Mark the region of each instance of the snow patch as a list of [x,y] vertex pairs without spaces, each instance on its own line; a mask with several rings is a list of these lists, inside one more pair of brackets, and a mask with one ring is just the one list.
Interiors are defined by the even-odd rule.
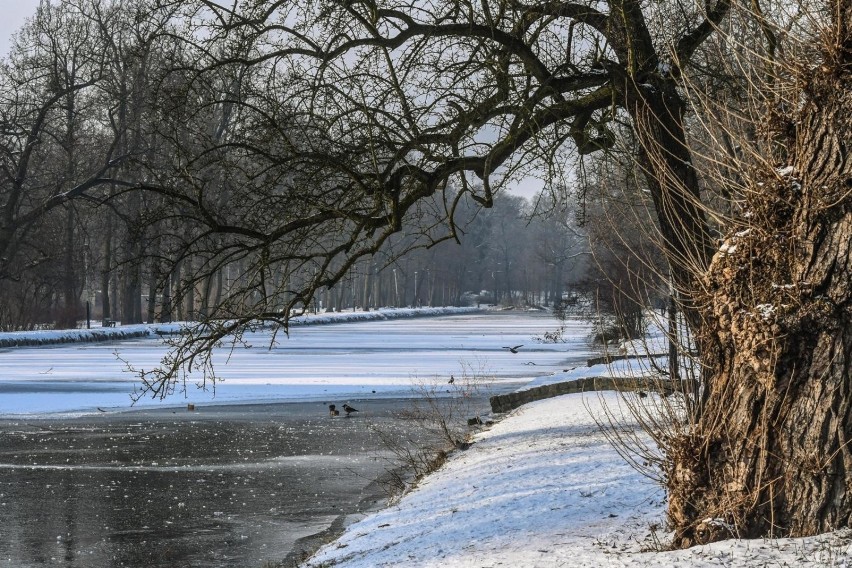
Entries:
[[771,320],[774,315],[776,310],[775,306],[771,304],[766,303],[764,304],[759,304],[755,306],[756,313],[765,321]]
[[737,245],[728,242],[724,242],[720,247],[719,252],[724,254],[731,255],[735,253],[737,249]]

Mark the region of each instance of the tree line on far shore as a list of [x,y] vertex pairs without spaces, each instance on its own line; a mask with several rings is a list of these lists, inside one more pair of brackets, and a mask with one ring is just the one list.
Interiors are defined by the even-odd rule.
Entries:
[[[185,39],[200,32],[180,6],[141,2],[57,2],[42,5],[16,36],[0,71],[0,146],[3,169],[0,184],[0,330],[74,327],[87,317],[131,323],[249,316],[286,310],[370,309],[385,306],[490,304],[552,306],[564,298],[586,293],[605,311],[638,314],[643,305],[667,295],[667,285],[640,264],[663,265],[659,253],[636,225],[605,200],[579,200],[577,187],[545,190],[525,199],[506,193],[497,194],[488,210],[463,197],[463,184],[449,185],[440,197],[427,199],[394,230],[350,263],[335,251],[335,235],[346,234],[346,219],[309,244],[318,250],[303,255],[306,237],[297,230],[287,237],[293,245],[280,259],[261,235],[280,220],[281,210],[294,219],[314,215],[322,186],[334,184],[336,172],[303,163],[281,146],[287,137],[307,147],[323,144],[324,133],[298,124],[307,118],[295,108],[309,96],[303,93],[278,103],[260,71],[242,62],[217,62],[211,53],[206,60]],[[216,46],[218,57],[234,56],[251,43],[245,38],[230,46]],[[365,240],[363,234],[350,233],[342,249]],[[637,261],[632,250],[642,241],[647,258]],[[453,213],[450,233],[440,230],[450,207]],[[630,239],[613,238],[615,224]]]

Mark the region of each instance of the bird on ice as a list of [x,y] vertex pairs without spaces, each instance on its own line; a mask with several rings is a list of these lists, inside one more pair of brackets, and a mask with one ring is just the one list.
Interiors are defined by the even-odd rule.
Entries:
[[331,417],[337,416],[341,413],[336,409],[336,405],[332,404],[327,405],[329,409],[329,413]]
[[449,380],[448,379],[448,384],[453,384],[455,381],[455,379],[453,375],[452,374]]
[[502,348],[507,349],[512,353],[517,355],[518,351],[524,345],[518,345],[513,347],[505,346]]
[[346,416],[349,417],[350,414],[354,412],[358,412],[359,411],[346,403],[344,403],[343,406],[344,411],[346,412]]

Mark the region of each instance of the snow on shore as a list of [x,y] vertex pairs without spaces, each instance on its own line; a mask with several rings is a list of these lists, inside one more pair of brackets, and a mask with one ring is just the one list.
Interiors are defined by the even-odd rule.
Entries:
[[[193,325],[193,322],[176,322],[172,323],[141,324],[112,327],[103,327],[98,323],[91,329],[41,330],[14,332],[0,332],[0,348],[8,347],[31,346],[128,339],[149,336],[156,333],[165,334],[179,333],[182,328]],[[290,320],[290,326],[315,325],[364,321],[388,320],[393,319],[461,314],[477,312],[478,308],[468,307],[425,307],[421,308],[383,308],[371,311],[339,312],[328,312],[320,314],[310,314],[294,317]]]
[[[615,541],[621,549],[631,544],[627,536],[635,534],[662,513],[663,492],[638,477],[611,449],[584,407],[584,401],[598,406],[597,398],[571,395],[528,404],[474,439],[476,443],[466,452],[456,453],[441,470],[425,479],[417,489],[402,498],[400,502],[349,527],[339,540],[320,550],[307,566],[437,566],[598,566],[603,554]],[[614,396],[605,396],[609,403],[618,403]]]
[[[685,550],[661,552],[650,527],[664,527],[665,497],[663,490],[636,472],[616,453],[591,416],[602,414],[603,405],[618,411],[620,399],[617,393],[592,393],[563,396],[526,405],[478,436],[471,449],[454,454],[441,470],[431,475],[396,504],[351,524],[340,538],[321,549],[305,567],[389,567],[393,566],[453,568],[520,567],[591,567],[610,566],[637,567],[852,567],[852,531],[847,530],[805,539],[731,540]],[[626,417],[622,423],[628,427],[633,422]]]

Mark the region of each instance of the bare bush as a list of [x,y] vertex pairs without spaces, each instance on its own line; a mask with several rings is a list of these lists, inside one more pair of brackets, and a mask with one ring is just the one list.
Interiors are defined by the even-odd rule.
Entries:
[[386,485],[395,494],[405,490],[411,477],[416,481],[441,467],[451,451],[467,449],[471,444],[471,436],[475,428],[484,423],[480,417],[483,399],[487,397],[493,380],[482,363],[475,367],[468,363],[462,363],[460,374],[447,377],[435,376],[424,379],[415,376],[412,388],[412,399],[410,407],[398,413],[398,418],[414,422],[417,426],[415,434],[406,438],[401,438],[379,428],[375,430],[384,448],[392,454]]

